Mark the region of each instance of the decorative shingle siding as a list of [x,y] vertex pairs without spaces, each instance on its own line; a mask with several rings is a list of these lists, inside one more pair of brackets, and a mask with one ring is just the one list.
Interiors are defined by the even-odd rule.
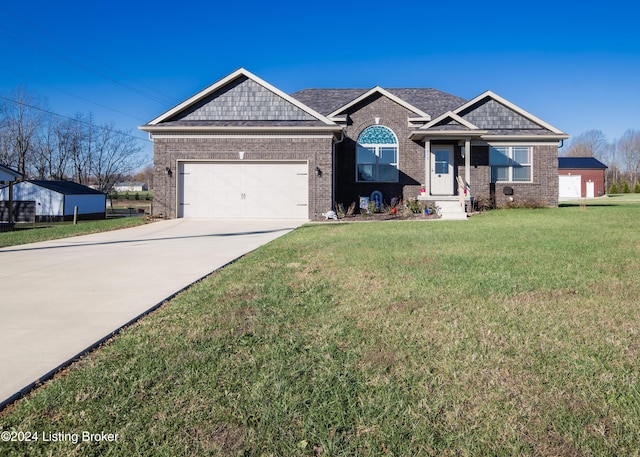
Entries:
[[[239,151],[244,152],[243,161],[272,161],[276,160],[307,161],[309,168],[309,219],[320,219],[321,213],[332,209],[332,168],[331,159],[332,141],[331,137],[321,138],[303,138],[279,137],[275,135],[271,137],[241,138],[217,137],[213,136],[206,138],[165,138],[157,136],[154,142],[154,202],[153,211],[154,215],[169,218],[177,218],[177,203],[178,161],[202,161],[210,160],[239,161]],[[323,172],[320,176],[315,174],[316,166]],[[172,175],[167,175],[166,168],[172,169]]]
[[489,99],[483,103],[470,108],[466,112],[461,114],[461,117],[477,126],[478,128],[489,130],[493,129],[504,130],[543,130],[540,126],[522,116],[509,108],[494,100]]
[[286,120],[303,121],[312,121],[316,119],[298,107],[252,80],[245,77],[241,77],[198,103],[170,119],[169,121],[263,121],[282,121]]
[[[435,89],[427,88],[395,88],[386,90],[393,95],[435,118],[441,114],[454,109],[466,102],[464,99]],[[324,115],[328,115],[351,102],[366,93],[369,89],[306,89],[291,94],[293,97]]]

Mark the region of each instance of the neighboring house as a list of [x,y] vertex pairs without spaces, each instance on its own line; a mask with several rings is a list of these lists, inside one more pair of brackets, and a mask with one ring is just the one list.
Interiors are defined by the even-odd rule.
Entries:
[[10,230],[16,220],[15,213],[16,210],[14,201],[15,201],[13,190],[14,182],[23,177],[22,174],[10,168],[0,164],[0,185],[6,185],[7,191],[6,201],[0,201],[0,231],[3,231],[8,228]]
[[605,183],[605,172],[608,167],[594,157],[559,157],[558,162],[559,186],[559,199],[572,199],[600,197],[606,194]]
[[0,165],[0,184],[5,183],[14,182],[23,176],[21,173],[1,164]]
[[[106,194],[83,185],[70,181],[58,181],[28,180],[13,185],[13,197],[15,201],[35,201],[35,221],[45,221],[50,222],[68,220],[73,220],[74,208],[78,207],[78,220],[101,219],[106,218]],[[0,200],[8,200],[8,187],[2,187],[0,191]]]
[[113,185],[113,190],[117,192],[137,192],[148,191],[148,185],[143,182],[119,182]]
[[434,89],[307,89],[289,95],[243,69],[239,69],[139,128],[150,133],[154,141],[154,212],[165,217],[303,218],[316,219],[339,203],[347,207],[361,196],[382,198],[387,203],[394,197],[415,198],[440,202],[466,200],[471,196],[491,197],[499,207],[512,201],[533,199],[544,205],[555,206],[558,201],[558,143],[569,136],[489,90],[469,101]]

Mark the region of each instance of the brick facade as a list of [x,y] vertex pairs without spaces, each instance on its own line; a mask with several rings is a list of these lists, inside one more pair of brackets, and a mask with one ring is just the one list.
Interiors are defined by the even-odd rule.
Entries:
[[[553,145],[533,145],[532,158],[532,182],[506,182],[490,183],[489,146],[472,146],[470,177],[470,184],[472,195],[490,198],[497,207],[529,202],[536,203],[546,206],[558,206],[558,147]],[[457,163],[460,175],[464,177],[464,164]],[[512,195],[505,195],[505,187],[509,187],[514,190]]]
[[[333,200],[332,189],[332,139],[329,135],[323,138],[261,137],[252,138],[248,137],[236,138],[211,136],[203,138],[165,138],[157,135],[154,139],[154,200],[153,211],[154,215],[166,218],[177,218],[177,204],[178,162],[191,160],[198,161],[214,160],[221,161],[240,161],[239,152],[244,152],[243,161],[307,161],[309,171],[309,219],[319,219],[322,213],[331,209]],[[315,173],[316,166],[321,172],[320,176]],[[167,168],[171,170],[171,174],[167,174]]]
[[[454,174],[463,178],[466,172],[460,144],[472,140],[469,168],[471,195],[491,197],[497,206],[530,201],[549,206],[558,205],[558,151],[556,142],[569,136],[489,91],[469,101],[432,89],[308,89],[289,96],[242,68],[140,128],[154,135],[154,215],[170,218],[178,217],[178,184],[181,180],[178,164],[183,161],[305,161],[308,165],[309,219],[316,219],[339,203],[347,207],[361,196],[369,196],[375,191],[381,192],[386,203],[394,197],[417,198],[421,184],[425,184],[425,143],[453,145],[454,154]],[[365,129],[376,124],[390,128],[398,140],[398,181],[390,183],[356,181],[356,146],[358,138]],[[532,183],[490,183],[489,145],[497,141],[532,146]],[[504,187],[511,187],[512,195],[506,195]],[[458,186],[452,184],[451,194],[455,195]]]
[[[379,191],[383,194],[383,198],[387,203],[394,197],[410,197],[418,195],[420,184],[424,182],[424,146],[408,138],[411,130],[408,124],[408,117],[416,116],[405,108],[386,97],[377,95],[366,100],[366,103],[354,106],[350,111],[348,115],[349,122],[345,128],[345,140],[336,146],[336,203],[342,203],[346,208],[353,202],[358,202],[360,196],[370,196],[373,191]],[[376,124],[376,117],[380,125],[387,127],[393,131],[398,140],[398,157],[399,179],[397,183],[373,183],[356,181],[356,145],[359,135],[368,127]]]

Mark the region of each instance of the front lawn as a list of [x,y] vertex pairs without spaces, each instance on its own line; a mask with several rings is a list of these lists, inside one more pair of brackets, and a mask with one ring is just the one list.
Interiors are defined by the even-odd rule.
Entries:
[[14,231],[0,233],[0,248],[5,247],[50,240],[101,232],[136,226],[148,222],[142,217],[136,217],[134,218],[124,218],[103,220],[87,221],[81,221],[74,225],[72,222],[52,223],[26,224],[17,224]]
[[[640,257],[639,204],[487,212],[464,222],[390,222],[309,224],[257,250],[188,289],[44,386],[0,414],[0,429],[18,432],[68,433],[66,441],[0,442],[2,455],[255,456],[416,456],[456,455],[607,456],[637,455],[640,432]],[[82,441],[82,432],[119,434],[114,441]]]

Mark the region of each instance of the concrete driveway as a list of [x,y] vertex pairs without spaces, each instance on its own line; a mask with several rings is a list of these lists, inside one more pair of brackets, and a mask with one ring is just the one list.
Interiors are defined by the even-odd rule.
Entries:
[[161,303],[179,291],[210,273],[260,246],[291,231],[305,222],[296,220],[254,220],[218,221],[199,219],[179,219],[152,223],[134,228],[0,249],[0,409],[29,390],[38,382],[48,378],[83,352],[101,342],[115,331]]

